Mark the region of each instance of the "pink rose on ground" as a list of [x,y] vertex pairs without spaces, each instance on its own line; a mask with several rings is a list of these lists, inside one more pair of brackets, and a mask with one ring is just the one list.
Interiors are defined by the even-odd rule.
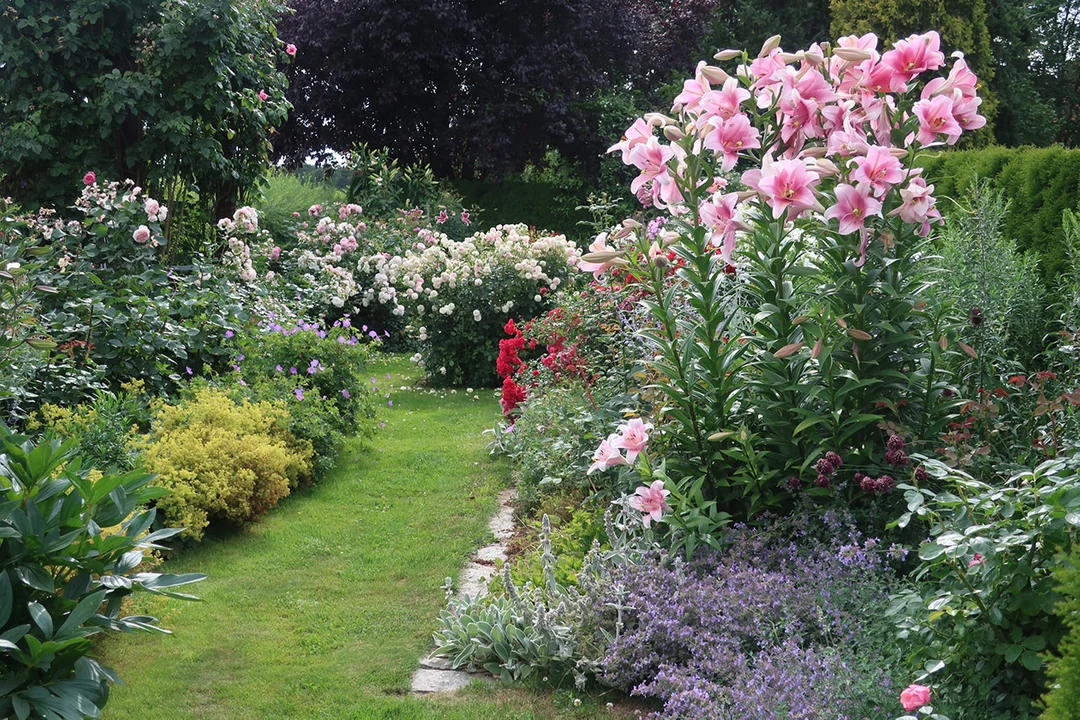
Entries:
[[258,96],[261,101],[266,101],[269,97],[265,90],[261,89],[260,90]]
[[659,521],[662,517],[664,510],[669,509],[665,498],[671,493],[664,488],[664,481],[656,480],[649,486],[642,486],[637,488],[634,495],[630,497],[629,503],[631,507],[644,513],[642,520],[643,524],[646,528],[650,527],[652,521]]
[[653,423],[645,423],[639,418],[635,418],[618,428],[619,435],[615,437],[613,443],[614,447],[627,450],[626,462],[633,465],[638,454],[644,450],[649,440],[648,431],[653,429]]
[[96,181],[96,175],[93,171],[89,171],[84,175],[83,180],[85,186],[93,185]]
[[285,51],[287,55],[291,56],[295,56],[297,52],[297,48],[295,44],[289,43],[286,47]]
[[627,463],[617,447],[614,445],[615,435],[612,435],[603,441],[594,453],[592,465],[587,469],[587,475],[592,474],[594,471],[606,469],[619,465],[626,465]]
[[910,712],[914,711],[928,703],[930,699],[930,689],[929,687],[916,684],[912,684],[901,693],[900,697],[900,701],[905,711]]
[[145,243],[150,239],[151,233],[150,229],[146,225],[141,225],[133,232],[133,238],[135,242],[141,244]]

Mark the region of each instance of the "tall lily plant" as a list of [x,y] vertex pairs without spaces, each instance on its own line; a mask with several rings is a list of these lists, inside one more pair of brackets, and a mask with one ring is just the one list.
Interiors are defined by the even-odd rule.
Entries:
[[[931,226],[941,220],[932,191],[915,162],[921,150],[955,144],[964,133],[983,127],[977,79],[959,53],[949,66],[935,31],[901,40],[883,52],[875,35],[850,36],[793,53],[781,49],[779,35],[767,41],[755,58],[740,50],[724,50],[715,56],[726,68],[701,62],[674,102],[670,115],[651,113],[635,121],[612,151],[641,171],[630,187],[660,217],[645,225],[633,218],[596,239],[578,267],[598,275],[617,275],[642,283],[653,324],[646,334],[656,352],[650,363],[665,402],[654,419],[667,452],[666,471],[681,492],[743,517],[789,502],[794,491],[825,495],[862,493],[846,474],[874,469],[893,433],[915,440],[936,436],[954,406],[942,365],[945,352],[974,352],[958,343],[952,323],[933,301],[933,274],[925,270]],[[822,463],[827,453],[843,453],[844,469]]]

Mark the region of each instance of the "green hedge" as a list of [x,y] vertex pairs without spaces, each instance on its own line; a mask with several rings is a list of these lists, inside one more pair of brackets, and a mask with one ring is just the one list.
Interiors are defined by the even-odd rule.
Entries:
[[946,198],[961,199],[965,197],[972,181],[977,177],[989,178],[994,185],[1003,189],[1011,205],[1005,220],[1007,234],[1016,240],[1021,251],[1031,249],[1039,253],[1045,275],[1051,281],[1063,267],[1065,254],[1062,214],[1065,209],[1076,210],[1080,205],[1080,150],[1056,146],[1045,148],[1024,147],[1018,148],[992,147],[974,150],[948,151],[925,157],[920,164],[925,167],[927,177],[935,184],[940,208],[947,213],[951,204]]
[[564,234],[572,239],[586,234],[577,222],[591,218],[586,211],[576,211],[574,207],[585,203],[584,198],[569,197],[566,189],[550,183],[518,181],[453,180],[448,182],[463,199],[466,208],[481,208],[480,219],[484,228],[500,224],[523,223],[536,228]]

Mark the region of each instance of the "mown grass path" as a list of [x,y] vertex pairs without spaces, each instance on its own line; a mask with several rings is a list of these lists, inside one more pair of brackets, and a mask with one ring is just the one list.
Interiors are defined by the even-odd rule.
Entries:
[[[599,709],[573,708],[564,695],[555,707],[552,694],[515,690],[471,689],[451,698],[414,698],[406,693],[419,657],[429,648],[437,614],[444,602],[441,586],[446,576],[456,576],[472,550],[484,542],[497,491],[506,484],[507,466],[487,455],[482,430],[494,423],[499,409],[488,392],[475,401],[460,391],[443,397],[417,391],[395,391],[384,415],[388,426],[365,448],[356,440],[344,449],[338,469],[319,484],[287,498],[259,524],[186,550],[165,565],[168,572],[204,571],[210,579],[193,587],[204,603],[142,598],[137,609],[160,617],[173,636],[125,636],[105,642],[101,654],[128,684],[115,688],[104,716],[108,720],[213,720],[419,718],[540,718],[591,715]],[[374,371],[382,392],[413,382],[414,375],[408,363],[395,359]]]

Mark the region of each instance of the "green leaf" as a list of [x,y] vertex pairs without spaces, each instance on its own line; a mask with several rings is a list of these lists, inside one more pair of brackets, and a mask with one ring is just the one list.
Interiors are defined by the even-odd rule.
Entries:
[[97,612],[106,595],[106,590],[100,590],[85,597],[79,603],[69,614],[57,633],[57,639],[64,639],[74,632]]
[[1040,670],[1043,665],[1038,653],[1033,650],[1025,650],[1021,656],[1021,663],[1029,670],[1034,672]]
[[27,606],[32,618],[35,623],[41,630],[46,639],[52,638],[54,628],[51,616],[44,606],[36,602],[30,602]]
[[923,560],[932,560],[942,555],[945,551],[945,549],[936,543],[931,542],[923,545],[919,549],[918,556]]

